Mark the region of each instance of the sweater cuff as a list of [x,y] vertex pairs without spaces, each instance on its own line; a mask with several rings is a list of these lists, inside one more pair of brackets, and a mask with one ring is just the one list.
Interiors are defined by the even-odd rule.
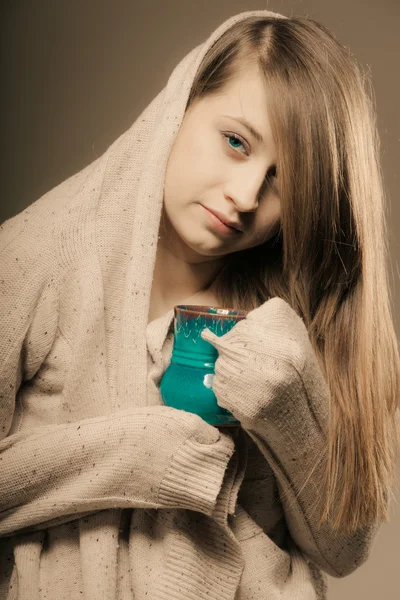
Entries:
[[235,514],[239,490],[243,481],[247,465],[248,449],[246,434],[242,428],[235,428],[231,433],[235,442],[235,451],[229,462],[228,466],[226,470],[221,490],[217,500],[216,505],[212,517],[223,525],[227,522],[228,516]]
[[159,491],[159,504],[165,507],[169,506],[173,508],[179,507],[203,513],[212,516],[228,464],[235,450],[234,442],[228,434],[221,433],[218,442],[211,444],[203,444],[192,437],[186,440],[178,451],[173,457],[171,463],[162,480]]

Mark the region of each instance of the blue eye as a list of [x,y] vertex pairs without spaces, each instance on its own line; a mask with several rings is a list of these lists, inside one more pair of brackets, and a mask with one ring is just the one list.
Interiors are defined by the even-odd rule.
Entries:
[[240,144],[236,146],[229,145],[229,147],[235,150],[241,146],[245,149],[245,154],[247,154],[247,148],[244,140],[238,134],[232,133],[227,133],[221,132],[224,139],[228,140],[228,144],[229,140],[233,140],[237,143]]

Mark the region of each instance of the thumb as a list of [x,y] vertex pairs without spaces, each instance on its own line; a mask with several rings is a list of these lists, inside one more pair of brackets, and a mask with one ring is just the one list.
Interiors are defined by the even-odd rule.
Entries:
[[202,339],[212,344],[213,345],[218,345],[218,336],[212,332],[209,328],[204,328],[200,333]]

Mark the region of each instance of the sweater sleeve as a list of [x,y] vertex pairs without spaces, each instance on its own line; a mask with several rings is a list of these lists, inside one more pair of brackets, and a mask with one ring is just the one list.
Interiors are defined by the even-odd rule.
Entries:
[[[66,424],[40,426],[28,431],[10,433],[15,413],[18,390],[25,377],[37,370],[51,348],[58,324],[58,281],[55,254],[49,246],[48,233],[35,227],[29,232],[23,227],[24,213],[2,224],[0,240],[0,537],[36,529],[74,519],[83,514],[116,507],[181,508],[212,515],[230,458],[234,452],[234,443],[231,437],[208,424],[197,415],[165,406],[137,407],[107,415],[94,417]],[[38,342],[36,336],[28,335],[39,321],[44,335]],[[26,339],[31,343],[28,349]]]
[[16,433],[5,438],[0,444],[0,536],[12,534],[20,530],[40,529],[76,518],[83,513],[112,508],[183,508],[212,515],[234,445],[232,438],[209,425],[196,415],[164,406],[152,406],[121,411],[105,417],[96,417],[65,425],[39,427],[28,433]]
[[213,343],[220,353],[215,366],[213,387],[220,405],[233,413],[256,444],[274,472],[289,531],[293,540],[308,558],[333,577],[345,577],[366,561],[370,553],[372,542],[381,524],[372,524],[349,535],[338,535],[326,522],[318,528],[319,515],[315,509],[315,499],[320,493],[319,483],[322,479],[322,461],[327,449],[329,397],[328,387],[319,367],[304,324],[298,315],[282,299],[274,298],[255,310],[223,336],[219,337],[207,332],[204,339]]

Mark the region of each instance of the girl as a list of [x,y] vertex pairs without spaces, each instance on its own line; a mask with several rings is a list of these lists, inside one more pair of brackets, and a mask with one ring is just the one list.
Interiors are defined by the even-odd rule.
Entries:
[[[3,224],[1,234],[0,384],[1,388],[0,497],[0,598],[24,600],[233,599],[326,599],[327,574],[343,578],[367,560],[376,531],[387,518],[398,444],[399,357],[389,301],[384,203],[374,111],[366,77],[346,50],[316,21],[261,11],[244,12],[229,18],[177,65],[165,86],[129,129],[114,142],[102,156]],[[249,311],[247,317],[219,339],[206,329],[202,336],[219,349],[213,385],[219,403],[242,423],[237,434],[211,426],[196,415],[162,405],[158,384],[169,363],[173,340],[173,306],[184,303],[234,307]]]

